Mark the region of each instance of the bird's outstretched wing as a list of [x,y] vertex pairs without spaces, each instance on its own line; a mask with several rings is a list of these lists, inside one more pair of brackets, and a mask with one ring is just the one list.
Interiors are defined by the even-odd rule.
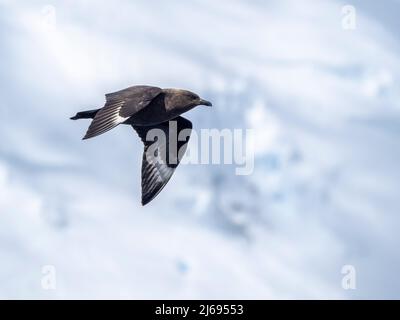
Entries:
[[104,107],[97,113],[89,127],[85,136],[83,139],[88,139],[106,132],[127,120],[130,117],[150,104],[152,100],[162,92],[161,88],[149,86],[134,86],[114,93],[106,94],[106,102]]
[[144,144],[144,148],[142,164],[142,205],[145,205],[155,198],[165,186],[167,184],[186,151],[192,128],[192,123],[188,120],[180,116],[170,121],[152,126],[133,126],[140,137]]

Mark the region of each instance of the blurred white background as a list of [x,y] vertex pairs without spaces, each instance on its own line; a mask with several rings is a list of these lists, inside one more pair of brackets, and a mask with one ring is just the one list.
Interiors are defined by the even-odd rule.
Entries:
[[[273,1],[206,0],[176,1],[1,1],[0,13],[0,298],[124,298],[203,299],[256,298],[400,298],[399,214],[400,164],[400,95],[399,1],[327,1],[299,0]],[[185,115],[197,128],[253,128],[257,134],[255,168],[253,175],[237,177],[231,165],[181,165],[163,192],[147,207],[140,206],[140,169],[143,146],[131,128],[121,127],[90,141],[80,141],[89,123],[68,120],[78,111],[104,106],[104,94],[136,84],[143,84],[190,89],[214,103],[213,109],[198,108]],[[346,290],[342,287],[343,265],[352,265],[356,273],[356,290]],[[356,9],[355,29],[347,29],[342,10],[347,3]],[[46,266],[52,266],[57,286],[43,287],[43,280],[48,276]]]

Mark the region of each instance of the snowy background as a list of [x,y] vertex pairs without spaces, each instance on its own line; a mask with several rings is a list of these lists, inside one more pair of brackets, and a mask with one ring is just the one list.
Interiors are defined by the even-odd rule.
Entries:
[[[189,1],[0,1],[0,298],[209,298],[347,298],[400,298],[400,205],[399,201],[400,179],[400,90],[399,1],[282,1],[197,0]],[[121,127],[93,140],[80,141],[88,125],[87,121],[74,122],[67,119],[78,111],[104,105],[104,94],[135,84],[144,84],[191,89],[214,104],[214,108],[198,108],[186,114],[196,128],[252,128],[257,132],[255,168],[253,175],[237,176],[230,165],[181,165],[163,192],[147,207],[140,206],[140,173],[142,145],[130,127]],[[356,30],[345,30],[342,26],[342,6],[351,3],[357,10]],[[352,265],[356,271],[356,290],[342,289],[343,265]],[[48,290],[41,285],[47,265],[56,270],[56,290]]]

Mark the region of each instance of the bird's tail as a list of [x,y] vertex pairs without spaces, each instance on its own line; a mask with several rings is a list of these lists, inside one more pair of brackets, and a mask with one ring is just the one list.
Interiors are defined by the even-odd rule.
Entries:
[[86,119],[92,119],[96,116],[97,112],[101,109],[94,109],[96,110],[92,110],[79,112],[74,116],[70,118],[71,120]]

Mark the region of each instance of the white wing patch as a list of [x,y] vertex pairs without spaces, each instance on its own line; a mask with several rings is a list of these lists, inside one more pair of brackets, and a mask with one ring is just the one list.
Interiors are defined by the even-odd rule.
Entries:
[[88,139],[97,136],[110,130],[120,124],[126,121],[130,117],[124,117],[120,116],[120,112],[125,103],[123,100],[117,100],[115,101],[111,101],[106,103],[106,104],[96,115],[88,129],[87,133],[83,139]]

